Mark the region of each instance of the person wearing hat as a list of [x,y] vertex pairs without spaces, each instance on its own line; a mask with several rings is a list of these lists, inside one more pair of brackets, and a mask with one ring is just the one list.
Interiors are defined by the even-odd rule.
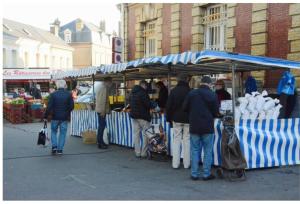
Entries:
[[215,91],[216,89],[215,93],[217,94],[218,100],[219,105],[220,105],[222,100],[229,100],[231,99],[231,95],[225,90],[225,84],[223,80],[217,80],[215,84]]
[[210,77],[204,76],[201,80],[199,88],[191,91],[187,96],[183,104],[183,110],[188,113],[190,128],[189,128],[191,144],[191,180],[197,180],[200,178],[199,167],[199,156],[201,152],[202,147],[204,148],[204,152],[203,169],[204,173],[203,176],[203,180],[210,180],[215,178],[215,176],[211,174],[212,154],[213,149],[214,127],[214,118],[217,117],[219,107],[217,97],[215,93],[211,89],[212,81]]
[[96,94],[96,102],[95,111],[97,112],[98,118],[98,125],[97,138],[98,148],[103,149],[107,149],[107,143],[106,145],[103,139],[103,135],[106,125],[106,113],[107,115],[110,111],[109,100],[109,91],[112,85],[112,78],[110,77],[106,77],[105,79],[104,77],[104,82],[102,86],[99,89]]

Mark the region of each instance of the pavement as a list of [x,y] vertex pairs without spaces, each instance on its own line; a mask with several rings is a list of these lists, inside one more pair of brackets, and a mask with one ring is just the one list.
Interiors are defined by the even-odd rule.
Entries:
[[3,130],[3,200],[10,200],[300,200],[300,165],[293,166],[251,170],[246,171],[246,181],[232,182],[222,179],[217,179],[209,181],[194,181],[190,179],[190,170],[181,168],[177,170],[171,168],[171,161],[163,162],[135,158],[133,149],[112,145],[106,150],[99,149],[94,145],[83,144],[81,138],[69,136],[67,138],[63,156],[50,156],[50,147],[37,146],[37,135],[43,124],[39,123],[13,125],[4,121]]

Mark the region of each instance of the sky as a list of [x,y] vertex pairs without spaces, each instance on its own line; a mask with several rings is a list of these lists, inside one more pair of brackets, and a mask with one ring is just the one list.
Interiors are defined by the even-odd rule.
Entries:
[[96,0],[4,0],[3,4],[3,17],[12,20],[31,25],[49,31],[51,23],[57,18],[59,19],[62,26],[80,17],[83,20],[94,23],[95,25],[99,26],[100,20],[106,20],[106,30],[111,33],[114,29],[118,34],[118,22],[120,19],[121,14],[120,13],[116,6],[119,2],[115,0],[106,1]]

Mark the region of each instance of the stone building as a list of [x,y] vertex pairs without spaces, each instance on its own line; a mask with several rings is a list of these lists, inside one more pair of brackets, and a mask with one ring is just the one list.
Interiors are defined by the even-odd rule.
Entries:
[[[273,57],[286,59],[300,61],[300,4],[291,3],[279,4],[269,4],[265,3],[253,4],[246,4],[242,3],[232,4],[182,3],[174,3],[170,4],[160,3],[149,3],[145,4],[131,3],[121,5],[122,19],[122,36],[124,39],[124,60],[128,61],[144,57],[156,55],[164,55],[172,53],[178,53],[186,51],[196,51],[207,49],[236,52],[254,55]],[[252,73],[258,80],[264,81],[264,87],[269,88],[275,88],[282,74],[283,70]],[[300,83],[300,71],[292,71],[297,78],[298,86]]]

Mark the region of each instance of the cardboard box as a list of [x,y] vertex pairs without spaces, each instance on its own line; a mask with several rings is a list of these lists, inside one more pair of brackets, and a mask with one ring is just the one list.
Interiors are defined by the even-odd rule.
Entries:
[[83,143],[86,144],[97,144],[97,131],[95,130],[88,130],[82,133],[82,135]]

